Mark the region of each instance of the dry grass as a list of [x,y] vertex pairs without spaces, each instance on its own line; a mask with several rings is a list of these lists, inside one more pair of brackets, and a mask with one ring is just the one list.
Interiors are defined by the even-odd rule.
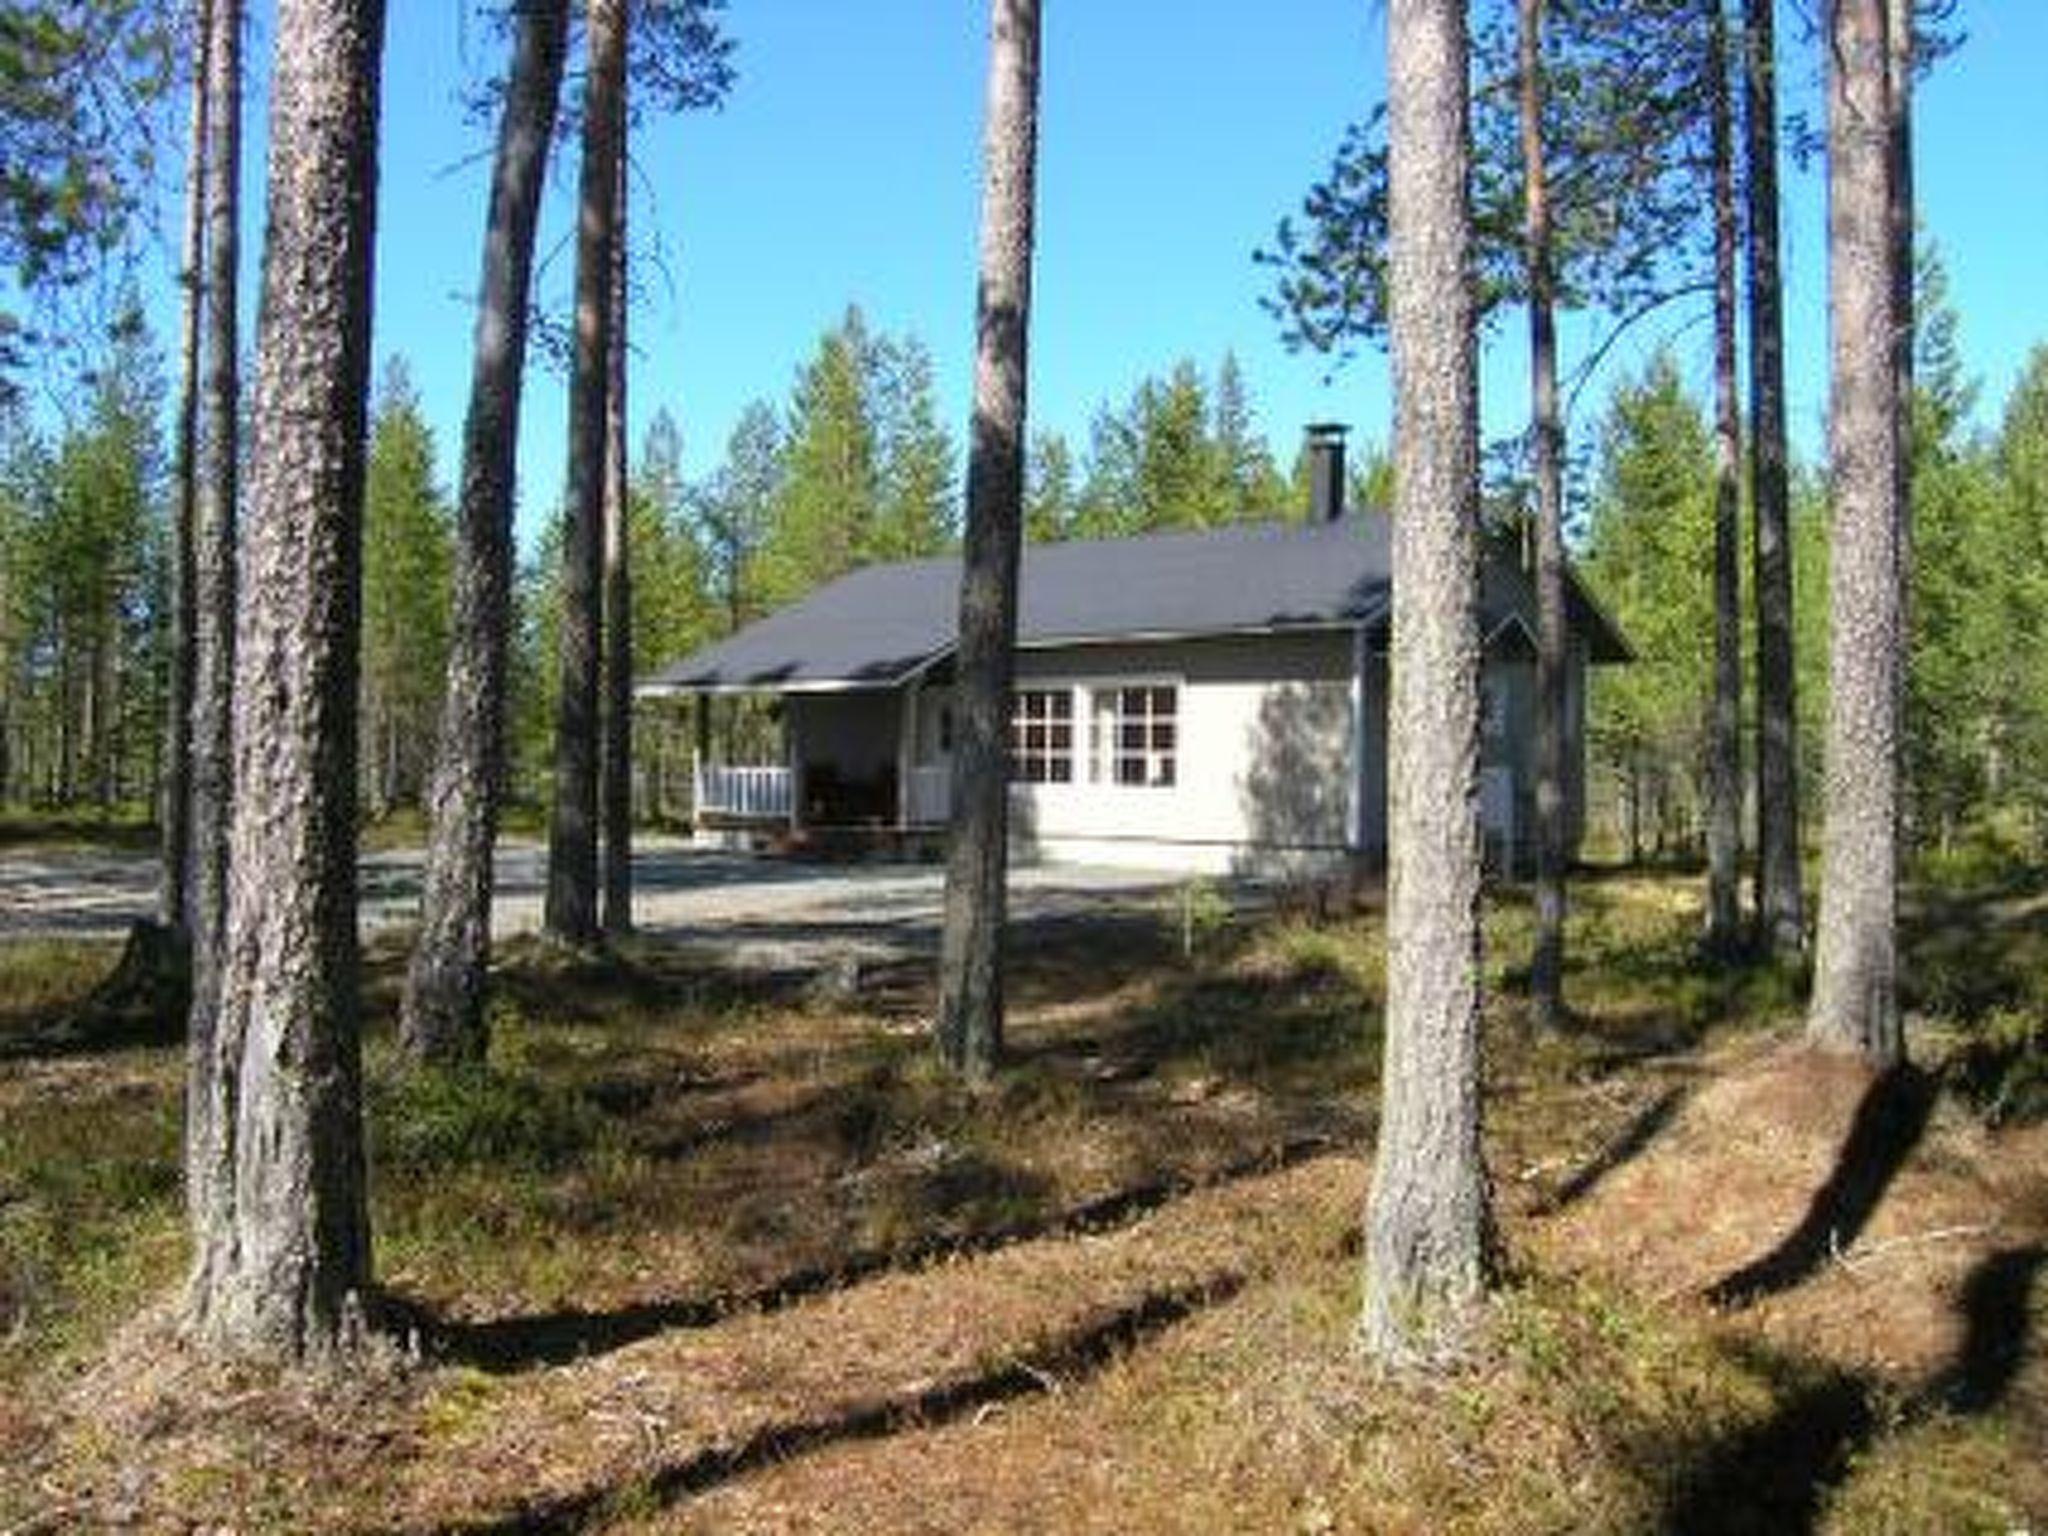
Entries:
[[[994,1090],[973,1095],[932,1071],[922,1036],[928,978],[894,973],[847,1006],[707,973],[656,947],[594,965],[523,947],[507,956],[490,1071],[424,1080],[401,1072],[387,1041],[397,953],[371,956],[371,1120],[380,1278],[393,1294],[391,1346],[309,1382],[191,1359],[163,1321],[178,1274],[175,1052],[142,1050],[0,1062],[0,1386],[0,1525],[352,1529],[1537,1531],[2002,1529],[2048,1518],[2048,1385],[2040,1332],[2048,1222],[2048,1131],[1986,1123],[1932,1077],[1878,1089],[1855,1068],[1793,1050],[1797,978],[1696,968],[1694,892],[1670,878],[1605,878],[1579,888],[1570,1032],[1525,1040],[1509,963],[1492,963],[1490,1142],[1513,1273],[1466,1370],[1435,1387],[1376,1379],[1350,1349],[1381,986],[1377,918],[1292,916],[1206,940],[1189,966],[1173,932],[1071,933],[1019,956],[1012,1064]],[[2003,924],[2022,958],[2041,932],[2030,898],[2005,892],[1919,933],[1920,1039],[1969,1060],[1971,987],[2009,1011],[2039,997],[1981,929]],[[46,1011],[92,978],[84,959],[17,957]],[[1519,955],[1527,914],[1511,902],[1495,915],[1492,955]]]

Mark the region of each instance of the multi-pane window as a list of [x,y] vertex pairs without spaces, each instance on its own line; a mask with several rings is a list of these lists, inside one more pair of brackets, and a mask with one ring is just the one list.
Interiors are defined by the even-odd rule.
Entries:
[[1070,783],[1073,778],[1073,696],[1069,689],[1020,689],[1013,692],[1010,730],[1011,780],[1029,783]]
[[1098,688],[1091,692],[1092,778],[1097,782],[1143,787],[1170,787],[1176,783],[1177,730],[1177,690],[1169,684]]

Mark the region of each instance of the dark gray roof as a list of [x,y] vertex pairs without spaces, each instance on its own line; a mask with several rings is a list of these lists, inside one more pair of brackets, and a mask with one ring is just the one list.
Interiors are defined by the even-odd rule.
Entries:
[[[1389,594],[1389,523],[1379,515],[1362,515],[1322,524],[1252,523],[1117,539],[1027,545],[1022,554],[1019,588],[1019,644],[1029,646],[1382,624]],[[957,628],[961,558],[947,556],[860,569],[641,681],[655,691],[796,691],[890,686],[951,653]],[[1524,605],[1527,582],[1510,568],[1491,572],[1483,602],[1496,623]],[[1611,626],[1592,611],[1597,656],[1605,639],[1627,654]]]

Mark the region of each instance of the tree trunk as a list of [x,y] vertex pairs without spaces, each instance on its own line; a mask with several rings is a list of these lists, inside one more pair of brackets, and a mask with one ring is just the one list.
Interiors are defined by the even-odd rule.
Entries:
[[1832,0],[1827,24],[1831,404],[1830,684],[1825,757],[1822,896],[1808,1036],[1820,1045],[1857,1052],[1881,1067],[1898,1063],[1904,1054],[1896,991],[1896,886],[1901,625],[1899,472],[1900,430],[1892,249],[1892,137],[1885,0]]
[[1452,1351],[1493,1276],[1490,1201],[1480,1146],[1479,721],[1477,395],[1470,250],[1467,43],[1462,5],[1453,0],[1391,0],[1389,21],[1390,311],[1397,413],[1389,740],[1388,966],[1382,1121],[1367,1219],[1363,1344],[1387,1365],[1425,1365]]
[[220,1035],[218,1023],[228,898],[228,844],[233,782],[232,738],[236,632],[240,411],[238,298],[242,0],[208,0],[206,79],[208,134],[205,173],[205,333],[200,406],[200,448],[194,509],[194,664],[191,742],[191,896],[187,916],[192,948],[190,1014],[187,1033],[186,1183],[195,1293],[205,1294],[226,1251],[232,1218],[234,1081],[239,1049]]
[[1729,82],[1729,56],[1724,0],[1705,0],[1709,14],[1708,55],[1714,233],[1714,358],[1716,422],[1714,601],[1714,686],[1708,784],[1708,910],[1705,942],[1710,953],[1727,954],[1739,945],[1742,769],[1741,736],[1742,667],[1739,463],[1742,448],[1736,348],[1736,274],[1739,231],[1734,198],[1733,137]]
[[610,288],[611,332],[607,360],[603,603],[605,691],[602,802],[603,827],[602,924],[607,935],[624,935],[632,930],[632,753],[633,749],[632,626],[627,428],[627,337],[628,281],[625,86],[621,88],[618,102],[620,147],[615,180],[616,211]]
[[1757,906],[1760,942],[1777,954],[1797,953],[1805,942],[1796,754],[1797,727],[1792,578],[1784,389],[1782,290],[1780,256],[1773,0],[1746,0],[1746,197],[1748,213],[1752,499],[1756,526],[1754,557],[1757,628],[1758,824]]
[[1556,1029],[1564,1022],[1563,965],[1565,911],[1564,740],[1566,633],[1562,523],[1563,426],[1558,391],[1553,254],[1542,124],[1543,99],[1542,46],[1545,0],[1518,0],[1520,129],[1524,163],[1525,246],[1529,299],[1532,422],[1537,511],[1535,575],[1537,614],[1535,785],[1535,938],[1531,972],[1531,1020],[1540,1029]]
[[489,1045],[484,999],[489,965],[493,851],[502,789],[513,566],[512,522],[535,232],[564,66],[570,0],[531,0],[521,9],[495,160],[473,351],[471,394],[465,421],[448,670],[429,805],[430,837],[424,874],[421,934],[410,962],[401,1013],[401,1039],[414,1058],[434,1061],[482,1060]]
[[173,428],[169,579],[170,623],[164,751],[159,808],[163,868],[158,901],[158,920],[176,935],[185,935],[191,887],[191,734],[196,635],[194,542],[199,371],[204,283],[205,170],[208,136],[209,0],[196,0],[193,9],[193,74],[185,190],[185,218],[180,277],[182,291],[178,389]]
[[222,1060],[234,1064],[231,1198],[217,1229],[202,1232],[203,1285],[193,1295],[196,1333],[215,1349],[308,1358],[348,1345],[371,1272],[362,1129],[356,914],[356,727],[360,573],[382,8],[378,0],[280,0],[271,93],[268,218],[259,325],[255,440],[238,625],[230,898],[219,1017]]
[[973,1080],[987,1079],[1000,1059],[1003,1036],[1003,933],[1006,903],[1009,722],[1022,520],[1028,343],[1034,227],[1040,39],[1039,0],[992,0],[986,111],[977,343],[959,629],[957,706],[937,1032],[938,1052],[949,1067]]
[[588,49],[577,248],[575,347],[569,395],[569,465],[564,527],[559,689],[544,925],[549,934],[570,944],[589,945],[599,938],[598,884],[599,728],[601,682],[601,598],[607,363],[610,345],[619,119],[617,104],[623,85],[625,0],[587,0]]
[[1887,84],[1889,96],[1888,170],[1889,174],[1888,229],[1894,326],[1893,347],[1898,443],[1896,457],[1901,619],[1901,648],[1897,673],[1900,719],[1905,715],[1914,586],[1913,437],[1916,332],[1916,220],[1911,129],[1915,36],[1915,0],[1887,0]]

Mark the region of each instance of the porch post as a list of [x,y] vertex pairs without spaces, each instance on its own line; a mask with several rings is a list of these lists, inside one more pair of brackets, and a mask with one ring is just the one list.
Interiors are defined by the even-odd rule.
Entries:
[[911,826],[913,776],[916,768],[916,721],[921,679],[913,678],[901,691],[899,713],[899,735],[897,757],[897,808],[896,823],[899,831],[907,830]]
[[804,826],[804,796],[803,767],[794,697],[783,695],[783,726],[790,792],[789,829],[792,835],[800,834]]

